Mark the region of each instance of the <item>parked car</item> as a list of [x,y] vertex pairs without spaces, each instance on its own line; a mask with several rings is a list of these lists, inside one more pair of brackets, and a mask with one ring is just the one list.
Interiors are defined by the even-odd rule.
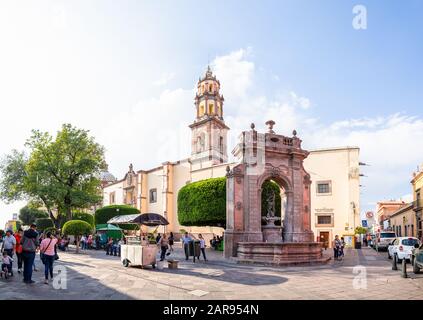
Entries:
[[412,252],[411,262],[413,267],[413,272],[416,274],[418,274],[423,267],[423,244],[420,242],[419,244],[415,244],[414,249]]
[[373,248],[374,248],[375,242],[376,242],[375,238],[376,240],[376,236],[375,234],[371,234],[370,236],[371,238],[369,242],[369,246]]
[[415,248],[416,243],[419,247],[420,245],[420,240],[414,237],[397,237],[388,247],[388,258],[391,259],[396,256],[397,261],[400,262],[404,259],[409,260],[411,261],[412,253],[412,252]]
[[376,235],[374,247],[378,252],[381,249],[388,249],[388,246],[395,240],[396,236],[395,232],[389,231],[381,231],[376,234]]

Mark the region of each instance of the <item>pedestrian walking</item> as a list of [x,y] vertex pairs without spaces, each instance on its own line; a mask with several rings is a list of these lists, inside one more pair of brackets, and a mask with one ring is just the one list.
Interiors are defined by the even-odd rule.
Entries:
[[36,225],[31,223],[30,229],[25,231],[21,240],[22,248],[23,268],[24,266],[23,274],[24,278],[23,281],[28,284],[35,283],[32,279],[32,275],[35,257],[37,251],[39,246],[38,235],[36,231]]
[[333,241],[334,259],[337,260],[339,259],[340,255],[341,246],[342,246],[341,240],[340,240],[338,235],[336,235],[334,241]]
[[186,255],[186,260],[190,259],[189,258],[189,244],[192,240],[193,239],[189,236],[188,232],[185,232],[185,233],[181,240],[182,240],[182,244],[184,249],[185,257]]
[[[3,248],[3,252],[7,253],[7,254],[12,260],[13,262],[13,256],[16,249],[16,239],[13,235],[12,230],[8,229],[6,232],[6,236],[4,237],[2,246]],[[10,276],[13,276],[12,266],[11,264],[10,272]]]
[[41,241],[40,247],[40,251],[41,259],[45,267],[45,279],[44,283],[48,285],[48,277],[50,273],[50,278],[53,279],[53,266],[56,254],[56,252],[55,248],[57,243],[57,239],[53,236],[51,232],[47,232],[46,237],[45,239]]
[[345,243],[344,237],[341,237],[341,245],[340,256],[343,257],[344,257],[344,253]]
[[169,252],[166,254],[168,255],[172,254],[170,253],[174,251],[173,247],[174,243],[174,237],[173,232],[170,232],[169,241]]
[[87,247],[88,249],[92,249],[93,240],[93,236],[91,234],[88,236],[87,243]]
[[200,247],[204,260],[207,261],[205,250],[206,245],[205,244],[205,240],[202,235],[203,234],[199,234]]
[[81,244],[81,250],[85,250],[87,247],[87,239],[86,235],[83,235],[81,238],[80,242]]
[[19,228],[17,233],[14,235],[16,240],[16,250],[15,252],[17,257],[18,273],[21,273],[22,271],[22,249],[21,240],[23,235],[23,231],[22,228]]
[[161,249],[161,252],[160,261],[163,261],[165,258],[166,251],[168,250],[169,241],[165,232],[161,238],[160,237],[159,243],[158,243]]

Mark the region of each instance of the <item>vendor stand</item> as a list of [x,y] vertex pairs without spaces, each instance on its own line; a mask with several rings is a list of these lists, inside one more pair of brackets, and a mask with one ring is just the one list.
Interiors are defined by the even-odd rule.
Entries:
[[[147,237],[142,236],[130,236],[126,237],[126,244],[121,244],[121,259],[123,266],[127,267],[130,265],[144,267],[150,265],[155,269],[158,250],[158,246],[155,244],[150,244]],[[129,224],[138,224],[141,230],[141,226],[146,226],[151,227],[163,225],[168,225],[169,223],[165,218],[158,214],[152,213],[146,213],[142,214],[126,215],[117,216],[109,220],[107,223],[120,225]]]

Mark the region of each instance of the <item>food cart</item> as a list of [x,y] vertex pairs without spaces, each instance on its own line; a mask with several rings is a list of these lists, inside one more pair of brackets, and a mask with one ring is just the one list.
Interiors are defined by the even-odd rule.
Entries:
[[[151,265],[154,269],[156,266],[156,260],[158,252],[158,246],[155,244],[150,244],[147,237],[137,236],[128,236],[126,239],[126,244],[121,245],[121,260],[124,267],[133,266],[139,266],[143,267]],[[149,226],[168,225],[169,223],[165,218],[158,214],[149,213],[141,214],[117,216],[109,220],[107,223],[112,224],[137,224],[141,227],[142,225]]]

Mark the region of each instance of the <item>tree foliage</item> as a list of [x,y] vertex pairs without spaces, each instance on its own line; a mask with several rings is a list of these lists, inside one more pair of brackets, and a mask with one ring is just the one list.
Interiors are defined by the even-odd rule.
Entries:
[[[72,219],[72,210],[87,208],[101,201],[100,190],[100,172],[105,167],[104,154],[104,148],[95,142],[94,138],[90,136],[88,131],[76,128],[68,124],[64,124],[61,129],[54,138],[49,133],[33,130],[31,136],[25,144],[29,151],[28,157],[24,152],[14,150],[4,158],[0,165],[0,199],[9,202],[26,199],[38,205],[46,208],[51,218],[57,226],[61,214],[66,215],[67,220]],[[59,213],[59,216],[53,214],[54,211]]]
[[88,223],[93,227],[95,226],[94,215],[90,214],[91,213],[77,212],[73,212],[73,216],[72,220],[80,220],[84,221]]
[[48,228],[53,228],[54,226],[54,225],[53,221],[49,218],[38,218],[37,220],[36,218],[35,224],[37,225],[37,229],[40,231],[43,231]]
[[70,220],[65,223],[62,228],[62,233],[65,235],[81,236],[82,235],[91,233],[93,229],[91,225],[88,222],[80,220]]
[[366,234],[367,232],[367,228],[366,228],[359,226],[357,228],[356,226],[355,233],[355,234],[359,235],[360,234]]
[[128,205],[108,205],[110,206],[105,206],[99,209],[95,212],[95,223],[96,225],[101,224],[107,224],[107,221],[116,216],[125,215],[135,214],[139,214],[140,212],[138,209]]
[[80,236],[86,234],[90,234],[93,230],[93,228],[88,222],[80,220],[71,220],[66,222],[63,226],[62,230],[62,234],[75,236],[77,243],[76,249],[76,253],[80,252],[79,251],[79,246]]
[[180,224],[184,226],[225,226],[226,222],[226,177],[221,178],[213,178],[188,184],[181,189],[178,194],[178,219]]
[[25,225],[29,225],[33,223],[39,218],[48,218],[49,216],[47,212],[37,209],[31,207],[27,205],[19,210],[19,218],[22,222]]

